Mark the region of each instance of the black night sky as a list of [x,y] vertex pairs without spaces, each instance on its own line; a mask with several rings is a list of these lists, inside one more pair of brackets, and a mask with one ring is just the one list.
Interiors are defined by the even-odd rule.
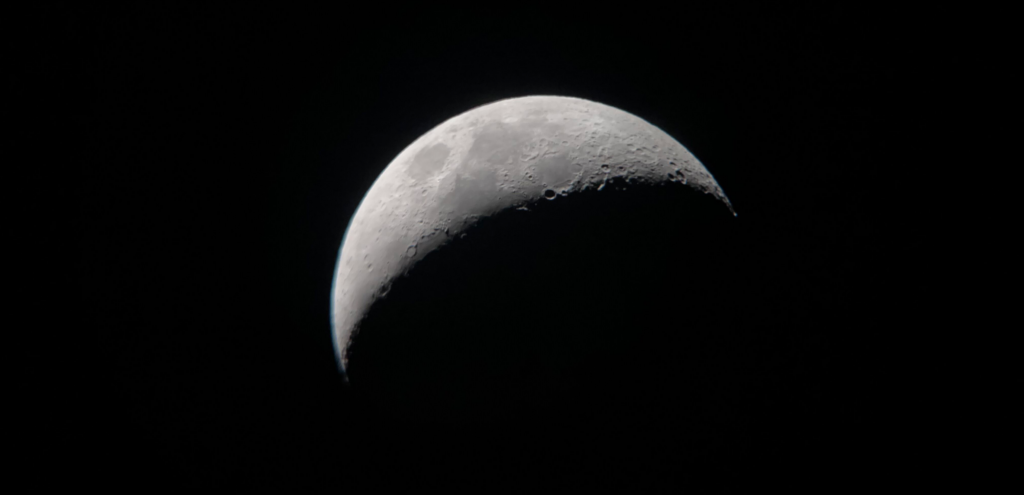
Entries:
[[[77,46],[86,100],[87,159],[81,167],[80,291],[100,350],[97,361],[103,372],[93,408],[104,412],[95,440],[107,458],[104,479],[114,485],[326,489],[461,487],[482,490],[547,487],[565,489],[770,485],[816,487],[873,486],[897,466],[901,427],[890,411],[897,389],[888,348],[902,326],[907,284],[901,268],[913,254],[913,243],[895,241],[906,205],[891,190],[906,175],[896,152],[901,140],[898,73],[907,49],[882,14],[847,5],[662,8],[593,3],[573,14],[544,5],[481,4],[471,8],[386,6],[302,9],[291,5],[181,6],[147,3],[130,8],[54,9]],[[336,257],[347,222],[376,176],[406,145],[450,116],[499,99],[536,94],[577,96],[626,110],[662,128],[694,153],[722,185],[738,212],[700,233],[695,247],[654,247],[652,258],[611,264],[602,283],[621,284],[625,300],[666,309],[656,315],[614,321],[622,333],[640,325],[673,334],[688,321],[720,323],[722,331],[688,341],[694,362],[671,373],[657,367],[625,375],[648,384],[635,385],[606,367],[587,375],[606,404],[602,418],[576,421],[555,409],[544,419],[508,417],[484,427],[434,423],[401,424],[376,410],[338,375],[330,336],[329,295]],[[627,408],[658,392],[658,381],[707,375],[693,390],[685,431],[663,430],[672,420]],[[478,328],[551,316],[528,305],[501,316],[448,300],[449,318],[430,318],[431,331],[443,335],[447,321],[470,320]],[[625,222],[642,235],[686,236],[687,221],[658,217]],[[399,324],[420,318],[411,309],[433,289],[408,289],[408,304],[388,303]],[[625,363],[655,362],[671,344],[654,331],[645,353],[634,350]],[[682,274],[671,284],[623,268],[661,262]],[[546,282],[536,297],[586,291],[586,283],[560,277]],[[662,295],[699,288],[708,291],[683,301]],[[686,267],[696,252],[709,261]],[[574,307],[613,306],[607,299]]]

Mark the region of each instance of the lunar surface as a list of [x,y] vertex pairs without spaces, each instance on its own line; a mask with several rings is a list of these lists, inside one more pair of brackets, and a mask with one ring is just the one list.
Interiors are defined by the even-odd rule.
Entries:
[[460,237],[473,235],[473,226],[480,220],[507,210],[529,210],[540,202],[558,202],[579,193],[601,191],[616,183],[636,187],[673,183],[713,196],[731,209],[729,201],[711,174],[686,148],[662,130],[636,116],[610,106],[578,98],[550,96],[531,96],[503,100],[472,109],[440,124],[405,148],[383,171],[363,199],[346,230],[338,258],[332,292],[332,317],[335,351],[343,374],[348,365],[350,347],[364,318],[375,302],[387,294],[396,278],[406,274],[424,257]]

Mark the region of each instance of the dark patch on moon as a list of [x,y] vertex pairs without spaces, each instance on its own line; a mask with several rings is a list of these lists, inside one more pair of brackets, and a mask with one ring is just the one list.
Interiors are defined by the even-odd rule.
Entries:
[[525,139],[526,135],[521,131],[517,132],[513,126],[497,122],[489,122],[481,128],[475,136],[473,143],[465,158],[466,164],[469,168],[488,167],[507,163],[516,151],[516,145]]
[[437,174],[443,167],[447,158],[450,153],[450,148],[443,143],[435,143],[420,150],[409,163],[408,174],[419,182],[425,180]]
[[494,202],[494,198],[498,193],[498,179],[496,171],[489,167],[476,167],[462,168],[444,178],[441,187],[451,187],[452,192],[444,196],[439,202],[442,209],[455,212],[472,212],[473,215],[488,214],[500,206]]
[[558,154],[560,155],[544,156],[538,159],[535,167],[539,176],[540,181],[550,187],[559,189],[569,185],[572,181],[575,175],[582,170],[582,165],[578,163],[573,164],[567,155]]

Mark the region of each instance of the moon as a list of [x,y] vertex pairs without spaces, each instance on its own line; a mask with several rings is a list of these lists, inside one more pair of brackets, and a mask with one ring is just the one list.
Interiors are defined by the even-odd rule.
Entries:
[[406,274],[425,257],[457,239],[473,235],[472,227],[484,218],[512,209],[529,210],[540,202],[554,202],[585,191],[603,191],[619,184],[635,187],[674,184],[713,196],[732,211],[731,203],[711,174],[684,146],[657,127],[623,110],[580,98],[557,96],[529,96],[502,100],[475,108],[442,122],[406,147],[381,173],[362,200],[345,231],[333,279],[331,312],[335,353],[343,376],[348,365],[350,348],[369,309],[389,291],[396,278]]

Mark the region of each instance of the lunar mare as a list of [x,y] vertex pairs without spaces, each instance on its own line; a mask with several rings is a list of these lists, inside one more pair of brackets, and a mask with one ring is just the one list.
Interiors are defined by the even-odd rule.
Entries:
[[348,365],[348,350],[361,321],[376,300],[386,294],[395,278],[404,274],[429,253],[461,235],[473,235],[469,229],[478,219],[512,208],[527,209],[537,201],[557,201],[559,197],[590,189],[603,190],[611,181],[639,186],[675,182],[716,197],[732,210],[729,201],[710,173],[686,148],[662,130],[636,116],[610,106],[578,98],[553,96],[531,96],[502,100],[467,111],[440,124],[409,145],[385,168],[366,194],[349,223],[339,254],[332,290],[332,320],[335,351],[343,373]]

